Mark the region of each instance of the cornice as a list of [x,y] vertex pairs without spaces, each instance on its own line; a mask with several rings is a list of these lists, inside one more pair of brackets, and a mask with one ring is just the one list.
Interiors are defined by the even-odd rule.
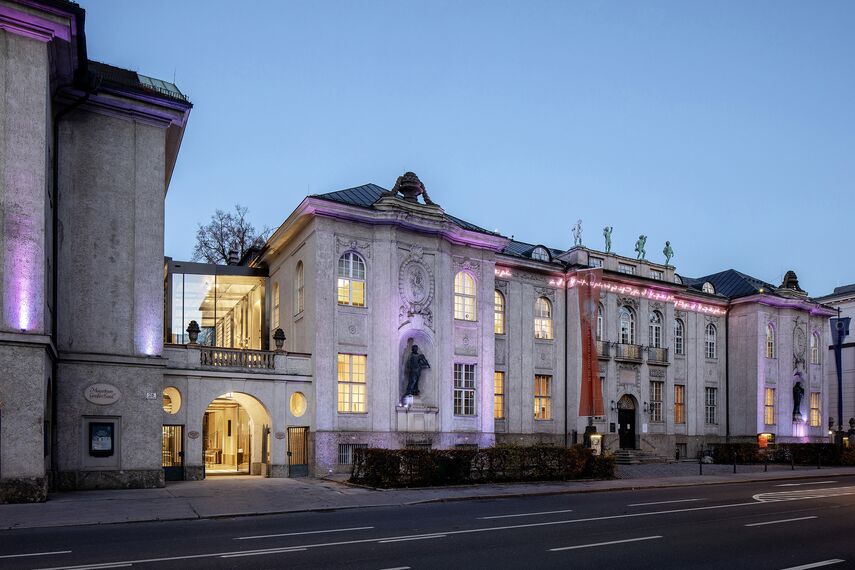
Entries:
[[829,317],[837,315],[837,311],[816,302],[807,299],[785,298],[763,294],[757,294],[741,298],[730,301],[732,305],[737,305],[753,303],[778,308],[786,308],[805,311],[814,316],[824,316]]
[[0,5],[0,28],[8,32],[46,43],[56,38],[70,42],[72,37],[71,18],[66,22],[59,22],[41,17],[29,11],[24,11],[5,5]]

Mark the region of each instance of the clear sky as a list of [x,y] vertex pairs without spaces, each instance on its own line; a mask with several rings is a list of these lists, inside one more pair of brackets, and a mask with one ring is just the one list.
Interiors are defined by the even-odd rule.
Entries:
[[803,288],[818,296],[855,278],[855,1],[610,2],[392,1],[307,2],[78,0],[86,10],[89,57],[176,83],[195,103],[166,202],[166,255],[189,260],[197,223],[207,221],[214,210],[246,205],[255,224],[277,227],[307,193],[321,193],[372,182],[388,188],[406,169],[418,173],[433,199],[452,214],[521,240],[564,249],[572,244],[571,225],[582,218],[584,245],[603,248],[602,226],[614,226],[614,251],[630,256],[639,233],[648,235],[648,259],[661,262],[664,240],[671,240],[678,272],[693,278],[732,267],[778,285],[786,269],[796,270]]

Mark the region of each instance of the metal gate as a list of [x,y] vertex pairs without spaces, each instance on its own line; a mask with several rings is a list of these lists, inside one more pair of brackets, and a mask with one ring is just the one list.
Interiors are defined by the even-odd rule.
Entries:
[[164,470],[164,476],[166,481],[176,481],[184,479],[184,467],[183,460],[184,456],[183,443],[183,425],[162,425],[162,466]]
[[301,477],[308,476],[308,435],[309,427],[287,427],[288,440],[289,477]]

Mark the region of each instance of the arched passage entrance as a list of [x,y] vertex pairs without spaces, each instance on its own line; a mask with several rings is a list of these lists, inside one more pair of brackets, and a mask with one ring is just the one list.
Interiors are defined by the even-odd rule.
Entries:
[[203,458],[206,477],[214,475],[267,475],[269,471],[270,427],[270,415],[261,402],[246,393],[229,392],[216,397],[206,408],[202,422]]
[[621,449],[636,449],[636,433],[635,429],[636,421],[636,404],[635,399],[631,396],[625,393],[619,400],[617,404],[618,412],[619,432],[619,443]]

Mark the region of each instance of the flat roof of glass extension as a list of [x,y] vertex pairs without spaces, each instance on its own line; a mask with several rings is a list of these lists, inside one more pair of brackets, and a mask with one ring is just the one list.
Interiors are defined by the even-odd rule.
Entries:
[[268,269],[265,267],[252,267],[237,265],[225,265],[173,260],[167,257],[165,260],[167,274],[181,273],[185,274],[206,275],[250,276],[257,277],[268,277]]

